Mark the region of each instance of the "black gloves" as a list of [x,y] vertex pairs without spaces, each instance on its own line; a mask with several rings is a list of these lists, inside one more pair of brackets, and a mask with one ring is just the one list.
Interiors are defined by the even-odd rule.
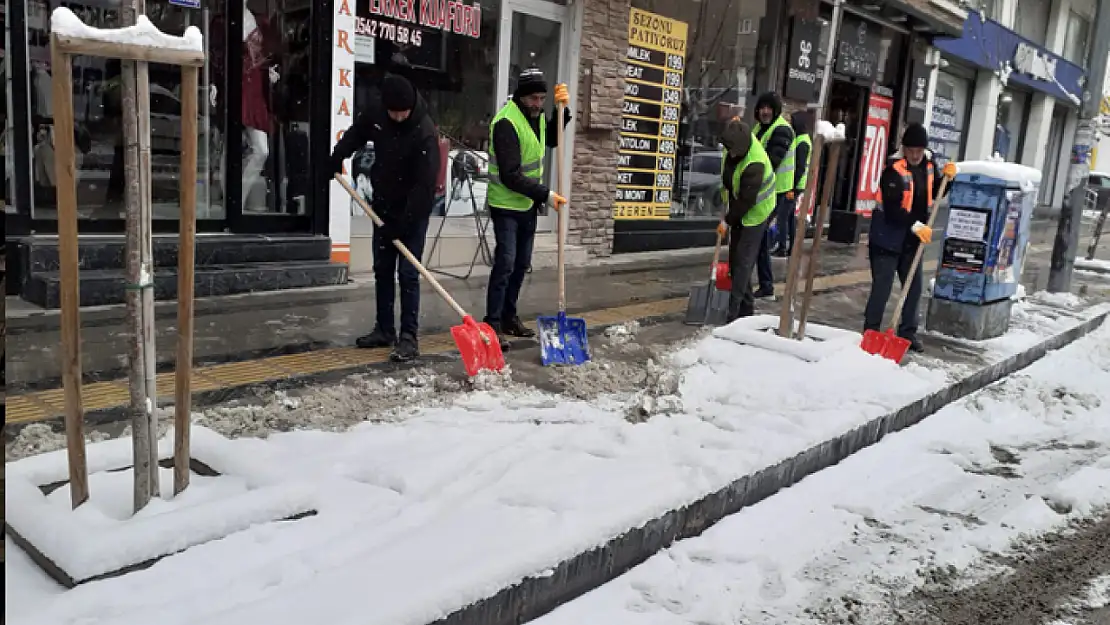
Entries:
[[407,229],[407,225],[401,220],[395,219],[388,222],[383,222],[383,225],[376,227],[379,234],[386,241],[391,242],[395,240],[402,239]]

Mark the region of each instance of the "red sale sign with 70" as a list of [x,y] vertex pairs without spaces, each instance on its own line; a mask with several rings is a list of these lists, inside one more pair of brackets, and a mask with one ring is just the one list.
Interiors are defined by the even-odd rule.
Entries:
[[855,206],[857,214],[869,216],[881,200],[879,183],[886,162],[893,105],[893,99],[877,94],[871,94],[869,102],[866,131],[860,154],[860,173]]

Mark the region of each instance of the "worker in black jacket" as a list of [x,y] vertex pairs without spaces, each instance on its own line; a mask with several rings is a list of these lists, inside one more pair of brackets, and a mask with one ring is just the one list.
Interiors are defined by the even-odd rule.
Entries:
[[[767,92],[758,97],[755,107],[756,124],[754,128],[754,135],[760,142],[770,160],[776,176],[776,216],[785,211],[792,214],[792,201],[787,199],[788,193],[791,197],[795,185],[794,176],[794,133],[790,124],[782,115],[782,101],[775,92]],[[773,277],[770,253],[773,243],[769,229],[764,235],[757,261],[757,271],[760,289],[755,293],[756,297],[773,297]]]
[[[567,201],[544,184],[544,158],[548,147],[557,147],[558,137],[553,120],[545,115],[545,104],[548,88],[543,73],[533,66],[520,74],[512,97],[494,117],[490,131],[492,148],[487,196],[496,244],[493,265],[488,285],[485,321],[495,330],[506,348],[505,336],[529,338],[535,336],[535,332],[523,324],[519,317],[517,307],[518,297],[531,262],[540,207],[547,205],[558,211]],[[557,84],[554,91],[556,103],[565,106],[570,102],[566,84]],[[563,127],[570,121],[570,112],[564,109]]]
[[[869,255],[872,278],[871,292],[865,310],[864,330],[879,330],[896,274],[904,284],[920,243],[929,244],[932,240],[932,229],[926,226],[936,201],[941,181],[940,169],[927,151],[928,137],[926,129],[919,122],[908,125],[903,135],[901,153],[892,156],[880,179],[880,204],[873,213],[869,236]],[[919,268],[913,277],[897,332],[898,336],[910,341],[910,350],[921,352],[923,347],[917,336],[919,303],[922,291],[922,273]],[[949,163],[943,169],[943,176],[952,177],[956,172],[955,164]]]
[[[376,156],[370,171],[373,208],[384,224],[374,228],[372,240],[377,320],[371,333],[356,340],[357,346],[363,348],[394,347],[391,358],[400,362],[410,361],[419,356],[417,334],[418,330],[420,295],[419,273],[399,252],[392,243],[396,240],[404,244],[417,259],[422,256],[429,219],[432,212],[441,157],[436,129],[423,100],[408,80],[399,75],[388,74],[382,79],[380,105],[375,102],[359,112],[355,122],[342,136],[331,155],[331,171],[342,174],[344,161],[371,141]],[[400,287],[401,318],[399,336],[394,323],[395,278]]]

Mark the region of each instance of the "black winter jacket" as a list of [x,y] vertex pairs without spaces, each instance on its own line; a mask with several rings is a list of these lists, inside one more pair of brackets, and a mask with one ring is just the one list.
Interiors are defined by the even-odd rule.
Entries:
[[[532,199],[534,207],[545,204],[549,198],[550,189],[539,181],[524,176],[521,170],[521,152],[519,139],[511,122],[505,118],[494,125],[492,136],[493,148],[500,179],[507,189]],[[558,146],[558,134],[554,125],[554,115],[547,118],[546,146],[553,148]],[[537,137],[539,133],[539,118],[529,118],[529,123]],[[564,108],[564,128],[569,124],[571,117],[569,110]],[[524,108],[519,101],[514,99],[519,107]]]
[[[777,128],[766,143],[766,151],[773,168],[777,169],[789,151],[794,139],[794,134],[788,124]],[[766,132],[770,127],[770,123],[766,126],[758,121],[758,112],[760,108],[769,105],[773,112],[772,124],[782,115],[782,101],[774,92],[768,92],[763,94],[757,99],[755,108],[757,117],[754,131],[756,138],[762,141]]]
[[346,158],[370,142],[374,142],[374,161],[370,171],[374,208],[383,221],[402,232],[429,217],[434,207],[436,187],[441,161],[437,130],[421,97],[417,94],[417,102],[405,122],[394,122],[379,101],[374,101],[358,114],[355,121],[338,142],[333,153],[333,158]]
[[929,154],[917,167],[910,166],[910,171],[914,178],[914,192],[911,211],[907,213],[901,205],[905,185],[900,174],[892,166],[901,156],[891,157],[880,178],[881,207],[873,213],[869,241],[869,247],[893,253],[912,252],[916,251],[918,239],[910,233],[913,223],[919,221],[926,224],[930,214],[927,191],[928,163],[932,161],[934,174],[934,204],[941,199],[938,194],[942,178],[941,169]]

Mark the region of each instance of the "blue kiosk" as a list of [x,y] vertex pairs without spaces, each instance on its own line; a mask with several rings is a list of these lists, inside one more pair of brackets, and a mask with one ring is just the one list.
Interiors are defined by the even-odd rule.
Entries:
[[949,196],[949,214],[942,244],[942,253],[928,310],[927,327],[930,331],[968,340],[984,340],[1000,336],[1008,330],[1013,299],[1019,286],[1029,240],[1031,219],[1038,195],[1041,171],[1026,166],[992,161],[961,162]]

